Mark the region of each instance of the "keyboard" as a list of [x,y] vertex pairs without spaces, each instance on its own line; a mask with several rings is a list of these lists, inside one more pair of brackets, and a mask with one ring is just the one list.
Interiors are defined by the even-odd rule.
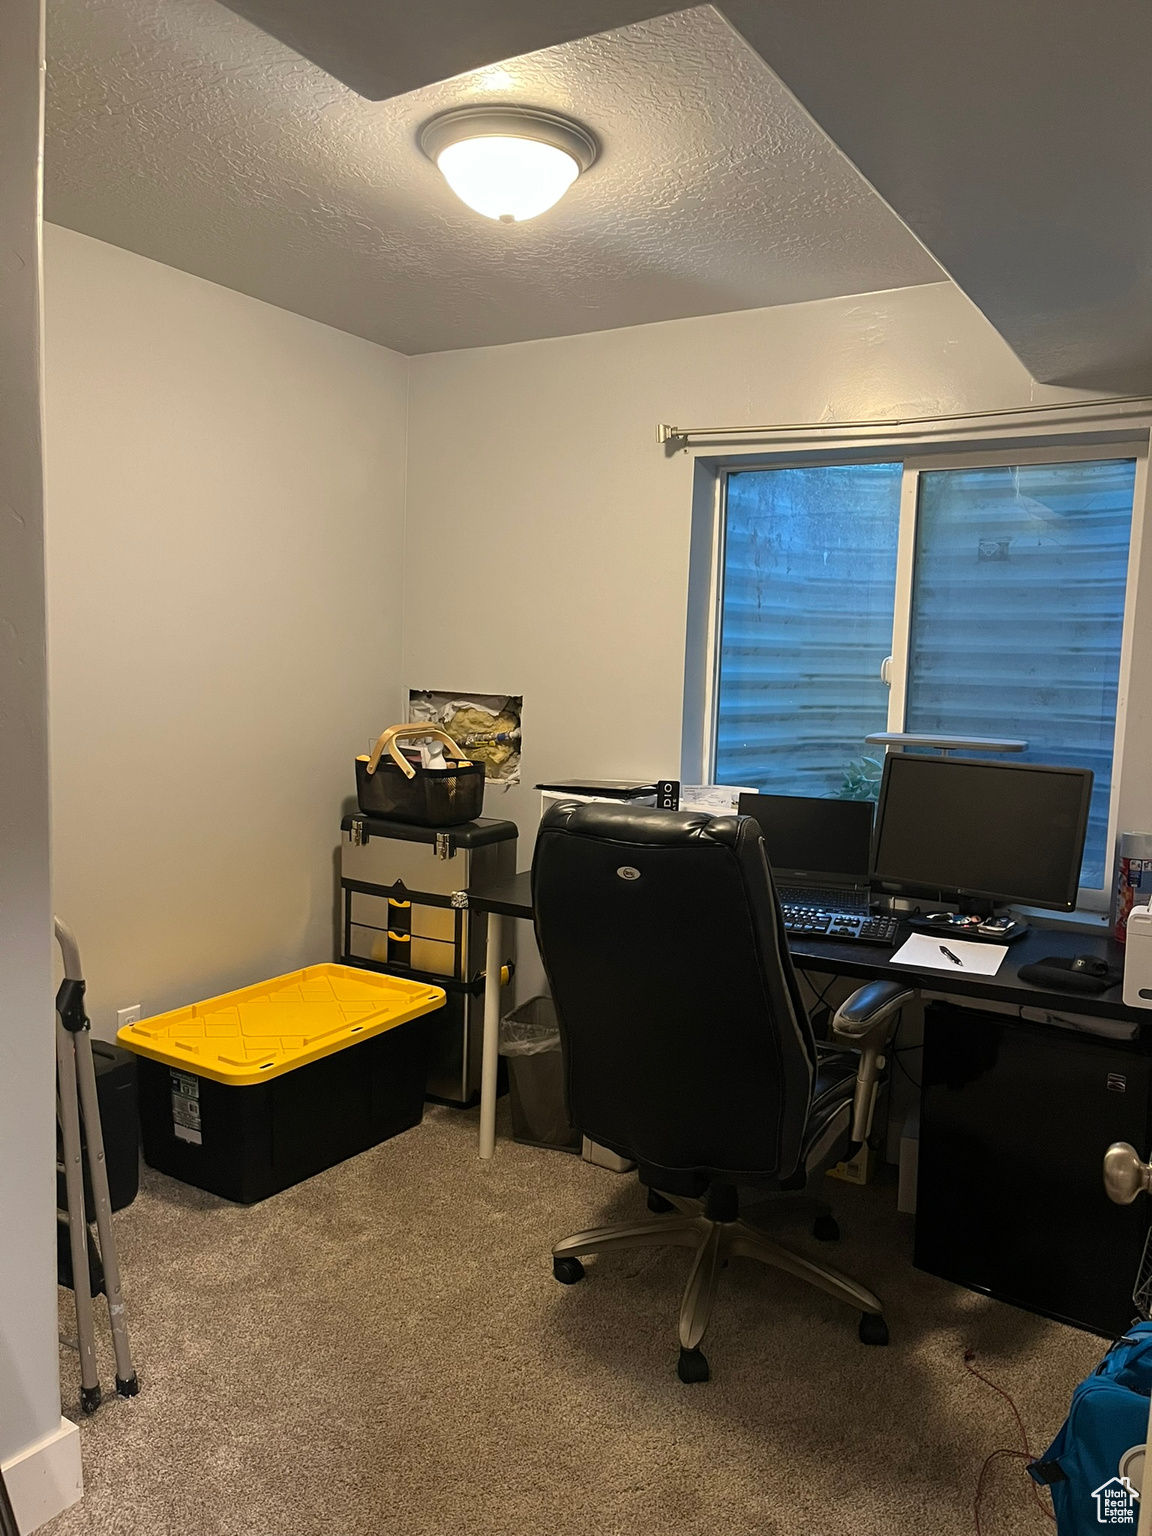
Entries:
[[777,882],[777,894],[782,906],[816,907],[825,910],[848,913],[855,912],[862,916],[869,915],[871,898],[867,890],[831,890],[827,887],[801,887]]
[[833,940],[858,942],[889,946],[895,943],[900,921],[894,916],[842,910],[816,905],[809,905],[786,901],[781,904],[787,933],[808,937],[826,937]]

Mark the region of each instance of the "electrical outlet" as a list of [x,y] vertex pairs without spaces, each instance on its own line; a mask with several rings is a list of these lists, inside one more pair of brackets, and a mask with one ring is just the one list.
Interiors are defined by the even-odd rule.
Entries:
[[140,1003],[121,1009],[117,1010],[117,1030],[131,1024],[139,1022],[142,1016],[142,1009]]

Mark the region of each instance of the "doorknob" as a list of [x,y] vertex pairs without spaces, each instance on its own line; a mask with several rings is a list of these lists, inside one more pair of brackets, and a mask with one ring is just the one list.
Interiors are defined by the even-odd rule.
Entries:
[[1143,1162],[1133,1147],[1123,1141],[1110,1145],[1104,1156],[1103,1175],[1105,1189],[1109,1199],[1118,1204],[1128,1204],[1133,1202],[1139,1194],[1152,1191],[1152,1166]]
[[887,686],[891,687],[891,674],[893,658],[890,654],[882,662],[880,666],[879,673],[880,678]]

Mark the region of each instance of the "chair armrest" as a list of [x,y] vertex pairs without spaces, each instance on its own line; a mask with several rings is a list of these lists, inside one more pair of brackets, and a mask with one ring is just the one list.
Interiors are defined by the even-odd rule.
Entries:
[[832,1022],[832,1035],[836,1041],[859,1048],[860,1058],[853,1101],[852,1142],[857,1150],[870,1135],[880,1080],[886,1064],[883,1052],[894,1030],[897,1014],[915,995],[914,990],[899,982],[881,980],[866,984],[851,995],[837,1010]]
[[905,1005],[913,998],[915,992],[904,983],[886,980],[877,980],[858,988],[836,1011],[832,1024],[833,1034],[847,1044],[861,1045]]

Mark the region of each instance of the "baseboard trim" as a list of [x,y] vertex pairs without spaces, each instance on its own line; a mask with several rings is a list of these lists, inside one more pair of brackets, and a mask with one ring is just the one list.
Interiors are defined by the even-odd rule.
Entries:
[[62,1418],[59,1427],[2,1465],[4,1478],[22,1536],[27,1536],[82,1497],[83,1485],[79,1432],[76,1424]]

